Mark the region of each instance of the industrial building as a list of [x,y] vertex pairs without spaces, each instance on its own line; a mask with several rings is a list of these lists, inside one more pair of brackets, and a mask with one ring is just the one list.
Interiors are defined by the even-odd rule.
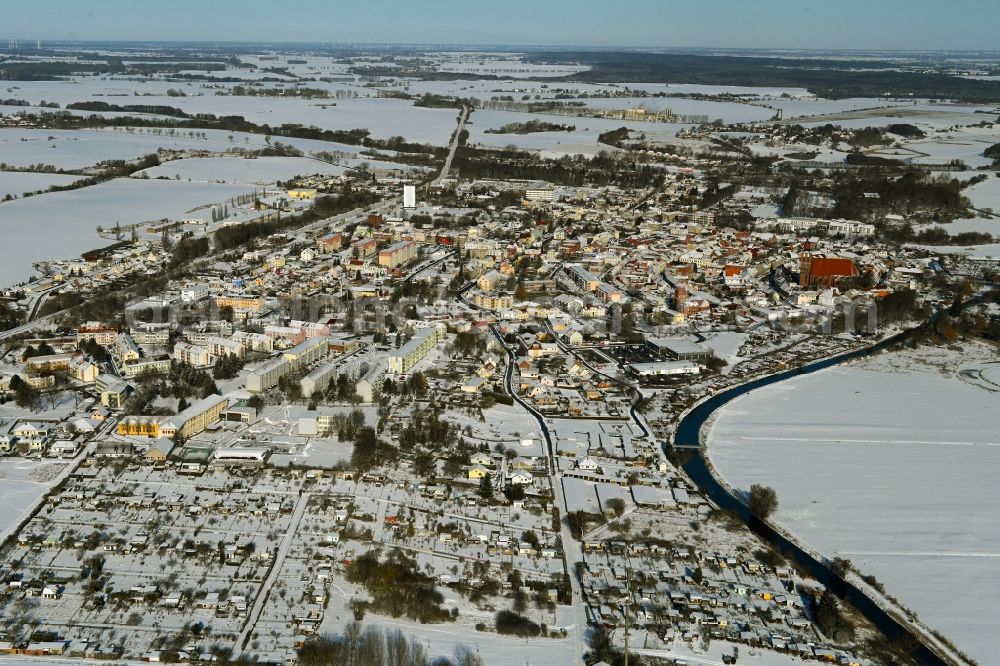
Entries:
[[681,361],[706,361],[712,356],[712,349],[681,337],[647,337],[646,346],[654,353],[666,356],[671,359]]
[[639,377],[659,377],[700,374],[701,366],[689,361],[664,361],[662,362],[638,363],[629,364],[629,368],[632,373]]
[[257,466],[265,463],[270,454],[269,449],[257,448],[219,448],[214,451],[212,455],[212,462],[216,465],[250,465]]

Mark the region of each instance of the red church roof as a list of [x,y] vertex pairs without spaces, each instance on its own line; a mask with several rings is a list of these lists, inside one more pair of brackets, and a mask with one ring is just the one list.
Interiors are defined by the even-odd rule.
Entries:
[[859,273],[852,260],[843,258],[816,257],[812,259],[809,273],[813,277],[850,277],[857,276]]

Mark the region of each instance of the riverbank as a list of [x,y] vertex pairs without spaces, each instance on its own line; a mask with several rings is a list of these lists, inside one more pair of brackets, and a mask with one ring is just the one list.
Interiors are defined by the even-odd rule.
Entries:
[[[917,350],[887,351],[738,397],[714,414],[715,422],[702,431],[709,435],[706,459],[712,473],[730,487],[747,488],[754,482],[774,487],[781,503],[771,525],[815,554],[850,559],[858,571],[877,578],[877,583],[899,600],[895,604],[928,633],[937,629],[982,663],[990,662],[990,619],[1000,578],[995,562],[1000,555],[1000,534],[990,527],[999,499],[995,489],[1000,486],[1000,441],[990,413],[1000,406],[1000,395],[963,381],[960,372],[995,359],[995,349],[982,343],[970,343],[961,348],[923,347]],[[877,588],[863,587],[869,596],[877,596]]]
[[911,335],[911,330],[906,330],[862,349],[841,353],[772,375],[753,379],[710,396],[697,403],[682,414],[672,442],[674,449],[682,445],[690,455],[683,465],[684,471],[706,496],[719,507],[737,515],[759,536],[793,560],[819,582],[825,585],[836,584],[843,592],[843,596],[890,640],[911,639],[920,645],[915,653],[920,662],[940,666],[965,663],[924,628],[909,620],[901,609],[883,607],[885,598],[877,599],[850,580],[845,581],[833,575],[826,558],[801,545],[794,536],[750,517],[746,505],[738,499],[733,489],[712,469],[702,448],[698,446],[703,428],[717,410],[734,399],[751,391],[795,377],[816,372],[851,360],[868,356],[903,341]]

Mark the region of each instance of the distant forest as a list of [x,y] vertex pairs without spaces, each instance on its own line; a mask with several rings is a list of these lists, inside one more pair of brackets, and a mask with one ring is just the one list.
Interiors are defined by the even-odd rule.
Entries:
[[530,54],[527,59],[536,63],[589,65],[592,69],[569,76],[562,80],[611,83],[633,82],[723,85],[800,87],[825,98],[868,97],[898,97],[945,98],[976,103],[1000,101],[1000,81],[984,81],[936,73],[897,71],[898,63],[887,61],[850,61],[851,70],[845,69],[845,62],[836,60],[626,52],[566,51]]
[[133,63],[125,64],[121,59],[101,57],[94,60],[105,60],[104,62],[46,61],[11,62],[0,62],[0,80],[17,81],[50,80],[64,79],[76,75],[123,75],[146,76],[157,73],[166,74],[190,70],[209,71],[225,71],[226,65],[222,63],[191,62],[158,63]]

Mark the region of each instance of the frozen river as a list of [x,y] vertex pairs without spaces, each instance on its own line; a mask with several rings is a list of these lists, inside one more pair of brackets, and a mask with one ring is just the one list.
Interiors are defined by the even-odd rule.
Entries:
[[996,353],[984,346],[973,346],[960,353],[926,346],[912,352],[887,353],[775,384],[739,397],[720,410],[710,434],[708,452],[719,473],[740,490],[758,482],[775,487],[781,504],[774,520],[827,557],[840,556],[850,559],[863,574],[872,574],[931,628],[939,630],[981,663],[989,663],[993,654],[992,619],[1000,606],[994,593],[1000,586],[1000,534],[995,516],[1000,506],[1000,429],[995,414],[1000,405],[1000,393],[962,379],[959,370],[987,368],[983,376],[991,377],[989,361]]

